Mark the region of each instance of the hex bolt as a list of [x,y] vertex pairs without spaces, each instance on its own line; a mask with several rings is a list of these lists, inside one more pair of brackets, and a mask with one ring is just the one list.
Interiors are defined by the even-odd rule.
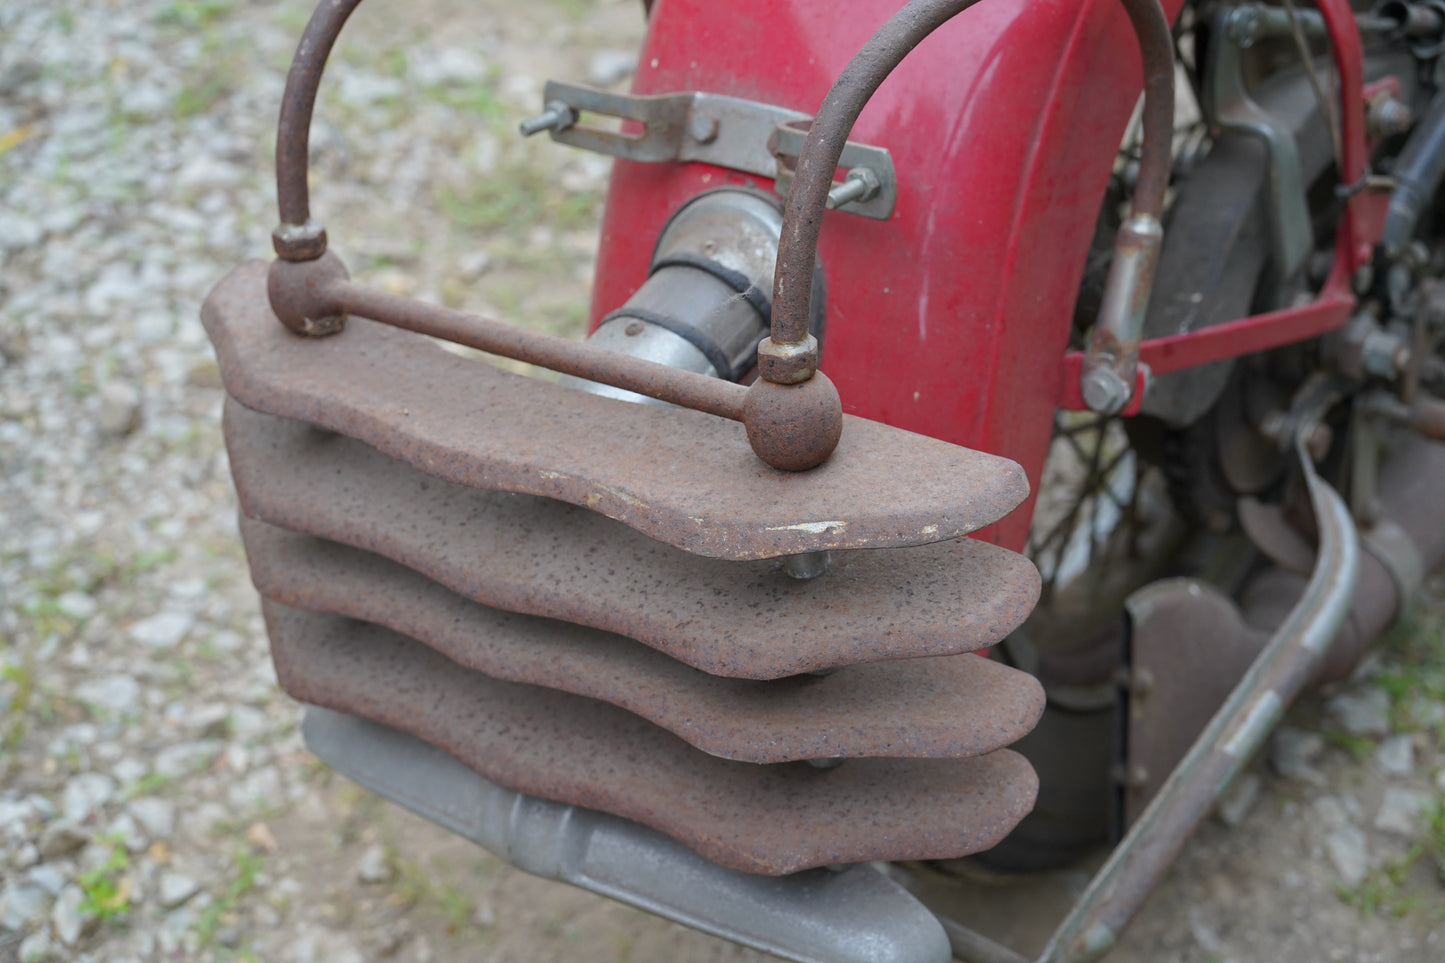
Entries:
[[865,202],[877,196],[881,188],[881,183],[877,175],[870,169],[863,166],[850,169],[843,183],[832,188],[829,192],[827,202],[827,209],[834,210],[849,204]]
[[1081,377],[1080,384],[1081,395],[1087,407],[1091,410],[1101,414],[1110,415],[1116,414],[1123,409],[1130,399],[1131,393],[1130,387],[1119,374],[1110,367],[1103,365],[1098,365],[1084,372]]
[[557,132],[567,129],[576,123],[578,115],[574,109],[562,101],[554,100],[546,103],[544,111],[520,123],[518,129],[523,136],[529,137],[546,130]]

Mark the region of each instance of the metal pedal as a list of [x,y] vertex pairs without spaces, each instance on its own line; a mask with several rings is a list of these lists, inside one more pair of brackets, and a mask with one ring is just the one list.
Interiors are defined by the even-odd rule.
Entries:
[[708,756],[639,717],[611,705],[553,690],[496,680],[459,666],[427,647],[380,626],[263,603],[281,686],[295,698],[399,728],[443,749],[486,778],[518,791],[625,817],[663,832],[719,865],[745,872],[778,875],[834,864],[879,860],[949,858],[995,845],[1031,808],[1038,782],[1026,760],[1006,749],[967,759],[857,759],[827,770],[802,763],[761,766]]
[[732,679],[706,674],[624,637],[558,621],[505,612],[473,603],[419,574],[379,556],[283,530],[243,517],[241,528],[257,589],[267,598],[290,606],[368,621],[418,639],[460,665],[499,679],[539,685],[612,703],[645,718],[713,756],[757,763],[852,757],[964,757],[988,752],[1016,741],[1034,726],[1044,707],[1043,689],[1034,678],[997,662],[966,655],[852,665],[824,675],[804,675],[771,682]]

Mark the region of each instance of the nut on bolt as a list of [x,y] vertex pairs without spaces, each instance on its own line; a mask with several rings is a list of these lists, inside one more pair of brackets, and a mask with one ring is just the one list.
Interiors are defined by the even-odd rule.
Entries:
[[801,342],[774,342],[771,337],[763,338],[758,347],[758,365],[761,378],[775,384],[796,384],[810,380],[817,368],[819,352],[817,339],[809,333]]
[[1105,364],[1099,364],[1085,370],[1081,375],[1080,389],[1083,400],[1089,409],[1100,414],[1111,415],[1116,414],[1124,408],[1129,401],[1132,393],[1131,386],[1111,367]]
[[327,234],[323,226],[310,219],[303,224],[280,224],[272,231],[273,247],[278,256],[284,260],[295,262],[315,260],[327,252]]
[[546,103],[542,112],[521,122],[518,127],[521,134],[528,137],[546,130],[559,132],[568,128],[575,124],[578,118],[577,112],[565,102],[554,100]]
[[856,167],[849,170],[843,183],[832,188],[828,193],[827,208],[831,210],[840,208],[849,204],[865,202],[877,196],[881,188],[881,183],[877,175],[868,167]]

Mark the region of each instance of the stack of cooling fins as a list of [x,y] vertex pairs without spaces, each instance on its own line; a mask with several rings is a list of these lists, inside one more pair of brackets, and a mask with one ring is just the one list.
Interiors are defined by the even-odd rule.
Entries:
[[[659,830],[723,867],[773,876],[834,863],[957,857],[995,845],[1032,807],[1037,780],[1024,758],[1004,748],[1036,723],[1044,698],[1033,678],[970,652],[995,643],[1021,622],[1038,596],[1038,574],[1024,557],[961,535],[998,519],[1024,497],[1027,485],[1013,463],[851,417],[829,465],[801,476],[775,472],[754,459],[737,424],[696,412],[612,401],[516,375],[445,351],[424,338],[354,317],[335,337],[300,339],[279,325],[265,299],[265,265],[255,261],[235,270],[209,297],[203,314],[228,390],[224,429],[242,512],[241,528],[283,687],[297,699],[404,730],[445,751],[489,780],[521,793],[614,814]],[[831,548],[831,571],[808,582],[787,577],[779,555]]]

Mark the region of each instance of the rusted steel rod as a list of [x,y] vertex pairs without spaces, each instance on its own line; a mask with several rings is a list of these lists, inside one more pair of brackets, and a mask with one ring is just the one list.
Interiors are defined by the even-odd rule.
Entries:
[[362,0],[324,0],[316,8],[303,34],[289,71],[278,122],[276,166],[280,223],[274,236],[278,256],[291,260],[308,260],[320,256],[326,249],[325,232],[310,222],[308,177],[309,167],[309,135],[317,92],[326,61],[342,28]]
[[[775,275],[772,345],[802,345],[808,337],[808,312],[816,251],[828,194],[846,140],[861,111],[881,83],[918,43],[948,20],[972,6],[978,0],[913,0],[881,27],[844,69],[820,106],[801,151],[785,211],[785,222]],[[1143,55],[1145,84],[1144,133],[1140,172],[1133,198],[1133,214],[1157,216],[1161,213],[1169,175],[1173,117],[1173,45],[1168,21],[1157,0],[1121,0],[1133,25]]]
[[596,381],[736,421],[743,421],[743,401],[748,389],[738,384],[617,353],[579,342],[373,289],[345,279],[331,279],[317,287],[317,297],[338,313],[357,316],[578,377]]

